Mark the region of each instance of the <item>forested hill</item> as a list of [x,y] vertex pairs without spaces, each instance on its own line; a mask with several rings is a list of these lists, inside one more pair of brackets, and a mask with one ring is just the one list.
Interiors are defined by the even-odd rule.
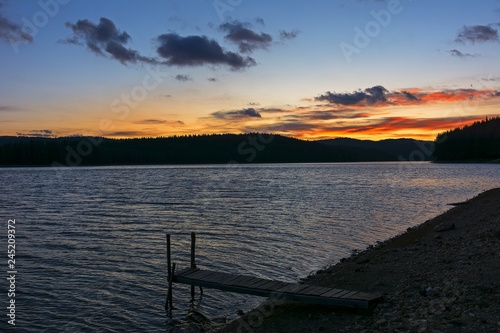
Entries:
[[[419,160],[432,160],[433,141],[428,141],[409,139],[388,139],[379,141],[365,140],[360,140],[349,138],[337,138],[335,139],[317,141],[329,145],[346,147],[361,148],[365,148],[382,152],[388,155],[393,160],[412,160],[414,159]],[[422,152],[418,154],[418,159],[415,152]]]
[[461,128],[457,128],[440,134],[436,137],[434,156],[437,162],[444,161],[500,161],[500,117],[495,117],[471,124]]
[[195,135],[178,137],[131,139],[110,139],[90,137],[42,138],[12,137],[0,137],[0,165],[63,165],[67,166],[88,165],[178,164],[215,164],[238,163],[280,163],[385,161],[396,160],[393,155],[381,150],[363,147],[325,145],[319,142],[306,141],[277,135],[259,134],[245,134]]

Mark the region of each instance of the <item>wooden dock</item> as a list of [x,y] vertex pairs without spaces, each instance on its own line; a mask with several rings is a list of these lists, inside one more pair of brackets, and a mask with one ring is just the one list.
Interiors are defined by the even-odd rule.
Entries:
[[338,306],[343,307],[367,309],[380,300],[381,296],[361,292],[330,288],[297,283],[290,283],[270,280],[242,275],[237,275],[193,268],[186,268],[173,275],[173,282],[203,287],[244,294],[283,299],[309,303]]
[[168,292],[165,307],[166,311],[173,309],[172,302],[172,287],[173,283],[177,283],[186,284],[191,286],[191,298],[194,299],[195,291],[195,286],[199,286],[203,294],[203,287],[217,289],[224,291],[288,300],[310,303],[352,308],[369,309],[372,305],[381,300],[381,295],[372,294],[363,292],[323,287],[299,283],[290,283],[259,278],[244,275],[232,274],[207,270],[203,270],[196,267],[195,260],[195,233],[191,233],[191,267],[176,272],[175,267],[175,263],[171,263],[170,235],[167,235],[168,286]]

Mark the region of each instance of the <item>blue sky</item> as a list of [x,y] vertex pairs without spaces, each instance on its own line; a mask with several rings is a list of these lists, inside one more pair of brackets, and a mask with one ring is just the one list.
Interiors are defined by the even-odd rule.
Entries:
[[166,136],[179,134],[263,131],[310,139],[344,136],[375,139],[401,137],[432,138],[440,131],[498,114],[500,79],[499,53],[500,1],[335,0],[327,1],[195,0],[180,1],[10,0],[0,2],[0,51],[2,55],[0,90],[0,135],[34,135],[38,136],[101,135],[112,137]]

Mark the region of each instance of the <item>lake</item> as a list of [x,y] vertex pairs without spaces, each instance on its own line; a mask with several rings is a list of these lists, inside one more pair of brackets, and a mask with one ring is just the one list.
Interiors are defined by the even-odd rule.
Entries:
[[[182,331],[190,325],[193,311],[198,317],[220,322],[237,318],[237,310],[248,311],[262,302],[261,298],[208,290],[191,305],[188,286],[174,285],[174,312],[171,319],[166,316],[164,309],[167,284],[165,234],[171,233],[173,258],[179,268],[189,266],[189,232],[197,231],[197,263],[199,267],[293,282],[350,254],[353,250],[360,249],[398,234],[451,208],[448,204],[465,200],[493,187],[500,187],[500,167],[494,164],[437,164],[417,162],[413,163],[370,163],[178,166],[83,167],[75,168],[0,168],[1,183],[0,210],[6,236],[8,219],[16,220],[16,328],[29,332],[165,332]],[[8,306],[6,278],[2,278],[2,309]],[[7,254],[5,250],[3,275],[7,277]],[[4,313],[1,328],[7,325]]]

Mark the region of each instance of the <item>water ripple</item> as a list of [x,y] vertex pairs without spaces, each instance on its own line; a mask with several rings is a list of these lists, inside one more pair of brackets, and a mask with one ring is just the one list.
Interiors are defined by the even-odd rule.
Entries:
[[[192,310],[211,319],[235,319],[237,309],[248,310],[261,302],[260,298],[210,290],[190,305],[188,286],[176,286],[174,293],[175,316],[167,318],[163,309],[166,291],[165,233],[171,233],[173,258],[180,268],[189,266],[189,232],[197,231],[197,262],[201,267],[274,279],[294,281],[359,249],[399,233],[449,208],[446,203],[462,201],[492,187],[500,187],[500,173],[497,165],[440,165],[425,163],[402,164],[381,163],[363,164],[258,165],[227,168],[223,166],[127,167],[105,167],[65,169],[56,173],[50,168],[0,168],[0,181],[5,185],[0,196],[0,213],[5,217],[16,219],[17,262],[18,274],[16,298],[19,314],[18,325],[28,332],[132,332],[181,330],[189,326]],[[6,281],[2,280],[2,290],[6,290]]]

